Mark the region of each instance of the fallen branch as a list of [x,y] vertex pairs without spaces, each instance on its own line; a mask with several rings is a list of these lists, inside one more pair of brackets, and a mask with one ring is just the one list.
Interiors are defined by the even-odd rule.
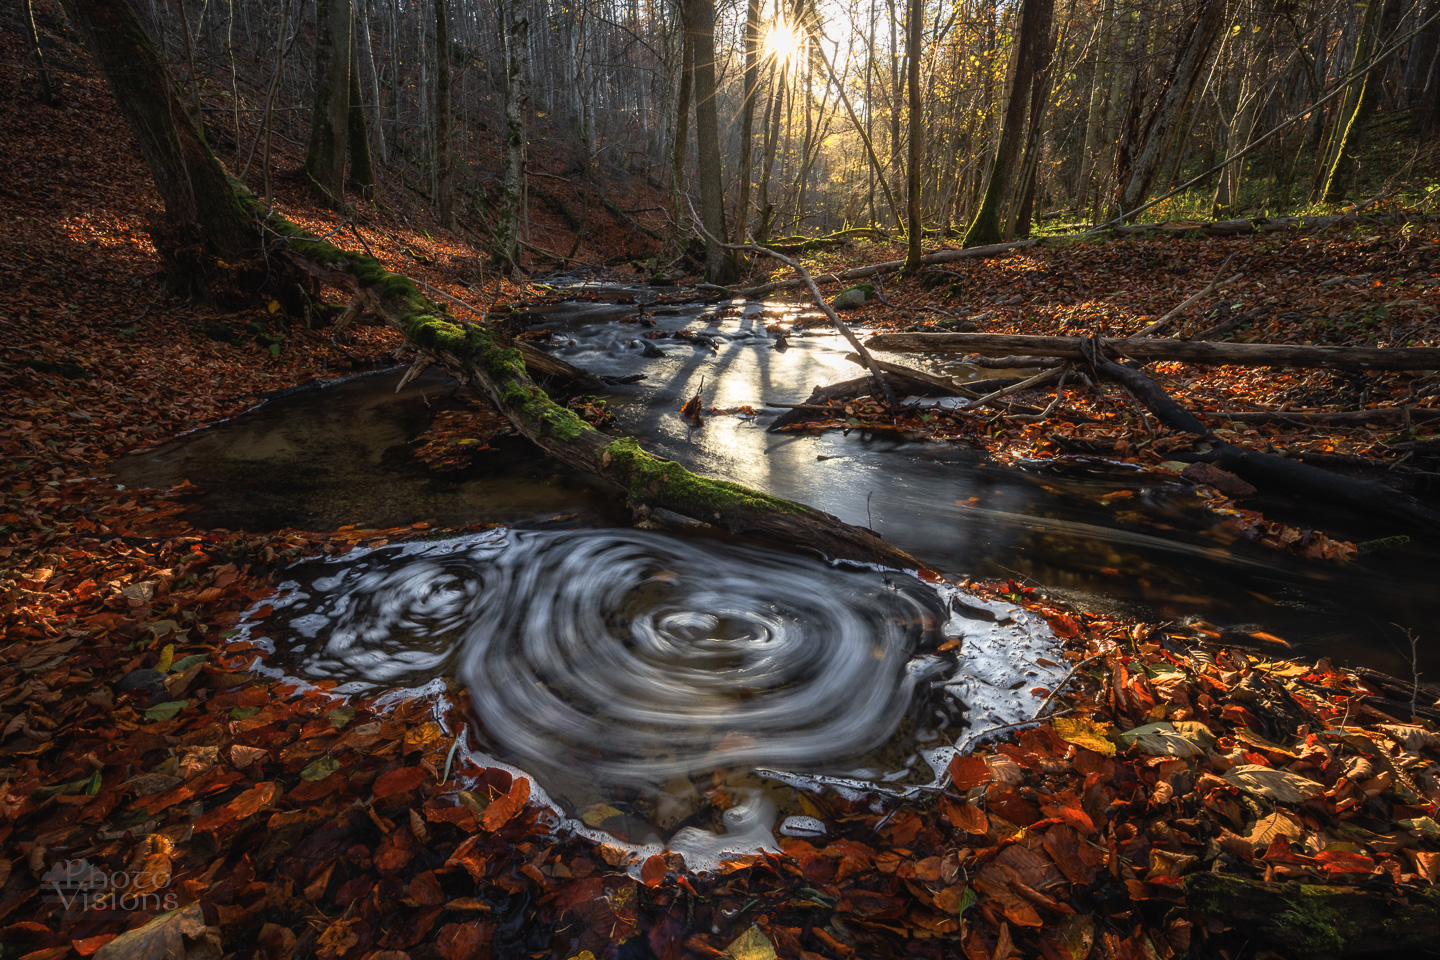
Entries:
[[709,240],[726,249],[756,253],[779,260],[798,272],[810,290],[814,301],[860,356],[882,390],[890,407],[895,408],[898,404],[895,394],[883,373],[859,339],[825,300],[808,270],[795,259],[757,244],[731,244],[718,239],[708,232],[692,205],[690,209],[691,217],[697,229]]
[[1320,424],[1361,427],[1367,424],[1388,425],[1402,425],[1408,422],[1427,422],[1440,420],[1440,408],[1419,408],[1401,407],[1343,411],[1227,411],[1207,412],[1203,415],[1208,419],[1238,422]]
[[962,407],[958,408],[959,412],[965,412],[1018,392],[1048,383],[1057,380],[1064,371],[1068,371],[1068,367],[1060,367],[1047,370],[1013,384],[1003,387],[970,402]]
[[[1389,348],[1314,346],[1256,343],[1214,343],[1158,338],[1103,338],[1098,345],[1103,351],[1145,361],[1176,361],[1204,365],[1328,367],[1381,370],[1417,370],[1440,369],[1440,347]],[[875,335],[866,342],[871,348],[896,352],[960,351],[985,355],[1017,354],[1080,360],[1087,359],[1085,338],[973,333],[896,333]]]
[[1135,399],[1173,431],[1195,434],[1211,446],[1211,451],[1196,459],[1217,464],[1259,487],[1265,486],[1285,492],[1310,496],[1372,516],[1384,517],[1402,524],[1440,531],[1440,512],[1433,507],[1379,482],[1347,477],[1294,460],[1233,445],[1219,438],[1193,414],[1179,404],[1143,372],[1117,363],[1105,356],[1100,341],[1096,338],[1090,341],[1086,357],[1096,372],[1124,385]]
[[1237,273],[1224,280],[1219,280],[1219,275],[1234,257],[1233,251],[1222,264],[1214,280],[1202,290],[1188,298],[1159,319],[1137,332],[1134,336],[1147,336],[1164,327],[1177,316],[1215,290],[1237,281],[1243,277],[1243,273]]

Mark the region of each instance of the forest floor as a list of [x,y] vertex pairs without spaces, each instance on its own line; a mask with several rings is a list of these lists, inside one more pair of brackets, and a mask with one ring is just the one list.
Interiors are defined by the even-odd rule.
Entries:
[[[1293,915],[1238,930],[1195,878],[1340,885],[1434,923],[1423,898],[1440,873],[1440,741],[1430,695],[1320,664],[1287,663],[1205,645],[1185,630],[1061,611],[1015,582],[973,585],[1047,615],[1076,670],[1064,690],[1031,692],[1048,720],[955,761],[947,790],[913,798],[804,795],[799,800],[828,827],[824,839],[784,839],[781,853],[738,857],[713,874],[692,875],[674,855],[627,865],[624,850],[575,838],[549,809],[528,803],[529,781],[450,757],[465,703],[441,722],[420,702],[386,709],[249,672],[256,651],[230,637],[241,611],[268,596],[282,568],[299,557],[435,533],[431,529],[250,532],[195,528],[170,490],[119,490],[106,462],[246,409],[272,390],[388,364],[399,341],[382,327],[357,326],[342,340],[260,310],[220,314],[164,294],[144,225],[158,204],[125,128],[98,79],[70,76],[55,110],[12,96],[0,104],[0,153],[7,157],[0,270],[0,643],[0,959],[82,956],[366,960],[495,957],[969,957],[1132,958],[1257,955],[1256,942],[1289,944],[1278,955],[1340,953],[1384,941],[1340,923],[1323,892]],[[1436,231],[1395,226],[1300,238],[1090,243],[959,265],[949,288],[894,284],[862,316],[877,326],[943,325],[963,305],[978,330],[1075,333],[1129,331],[1208,282],[1230,254],[1246,279],[1186,319],[1191,327],[1261,306],[1246,335],[1321,342],[1435,342]],[[354,228],[387,265],[479,308],[525,298],[526,287],[499,283],[466,239],[439,231],[401,187]],[[1174,394],[1198,409],[1254,403],[1390,400],[1435,405],[1434,378],[1162,369]],[[1067,394],[1066,407],[1094,417],[1067,434],[1117,459],[1156,464],[1150,430],[1113,388],[1102,398]],[[1000,458],[1053,454],[1056,429],[939,414],[905,428],[988,445]],[[1235,430],[1241,441],[1362,456],[1398,457],[1390,432],[1363,429],[1325,434]],[[280,209],[321,233],[337,225],[280,178]],[[16,90],[23,55],[13,34],[0,31],[0,90]],[[889,257],[875,246],[822,258],[830,265]],[[729,802],[720,776],[707,795],[716,810]],[[87,887],[72,869],[83,861],[102,875]],[[541,247],[573,242],[553,226]]]

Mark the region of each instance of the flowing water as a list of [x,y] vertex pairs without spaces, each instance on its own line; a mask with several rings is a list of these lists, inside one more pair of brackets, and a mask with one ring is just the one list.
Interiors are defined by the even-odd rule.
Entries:
[[[635,531],[616,497],[541,457],[522,439],[502,441],[459,475],[432,475],[412,457],[414,442],[456,387],[433,373],[396,396],[392,372],[293,395],[116,467],[126,485],[197,484],[195,524],[231,528],[505,524],[495,530],[305,562],[293,568],[270,617],[252,625],[286,669],[357,693],[420,687],[455,676],[470,689],[477,748],[534,775],[558,807],[625,841],[666,845],[698,858],[772,843],[776,822],[785,833],[810,829],[783,784],[927,784],[955,742],[1033,712],[1032,690],[1058,679],[1052,636],[1024,613],[892,572],[833,565],[704,533]],[[1395,623],[1427,631],[1440,613],[1440,565],[1423,543],[1345,565],[1303,561],[1253,546],[1218,524],[1188,483],[1139,478],[1106,462],[999,468],[967,448],[851,435],[769,435],[767,403],[800,403],[814,385],[857,376],[844,343],[831,334],[795,331],[781,351],[767,328],[795,321],[794,304],[636,305],[649,291],[595,287],[592,300],[547,306],[532,317],[547,349],[599,375],[646,377],[604,393],[622,432],[693,469],[807,503],[874,530],[941,571],[978,578],[1015,577],[1080,608],[1186,623],[1199,620],[1230,640],[1278,636],[1295,645],[1274,654],[1327,655],[1408,675],[1410,664]],[[696,427],[677,412],[698,391],[708,406],[757,415],[713,414]],[[1333,533],[1374,536],[1362,519],[1332,516]],[[1428,644],[1419,653],[1421,669],[1440,667]],[[724,784],[730,809],[713,804],[716,784]]]

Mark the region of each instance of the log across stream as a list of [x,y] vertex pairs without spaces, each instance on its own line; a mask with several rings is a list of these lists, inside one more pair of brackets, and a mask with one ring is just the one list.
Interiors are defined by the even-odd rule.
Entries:
[[[1043,681],[1039,633],[935,607],[936,595],[915,581],[785,555],[696,531],[635,533],[622,503],[590,479],[557,466],[520,438],[499,441],[466,472],[433,475],[413,458],[414,441],[437,413],[457,404],[453,381],[431,372],[396,395],[397,371],[292,395],[116,467],[127,486],[196,484],[194,524],[248,530],[502,523],[509,530],[297,567],[285,607],[261,625],[289,670],[368,692],[459,675],[484,693],[476,712],[494,753],[533,774],[569,810],[629,839],[671,842],[699,814],[683,784],[715,767],[792,768],[835,703],[853,704],[820,739],[836,747],[818,772],[924,783],[927,769],[919,757],[965,725],[944,706],[912,692],[969,682],[970,729],[1026,716],[1028,688]],[[1343,565],[1307,563],[1255,547],[1217,526],[1192,487],[1179,481],[1143,481],[1106,462],[1028,470],[997,467],[968,449],[864,436],[766,434],[765,402],[799,403],[814,385],[854,376],[843,341],[830,334],[796,332],[780,352],[766,326],[793,321],[797,306],[739,302],[646,308],[647,323],[635,322],[641,290],[601,289],[534,313],[532,329],[553,331],[545,349],[596,374],[647,378],[603,391],[622,431],[691,469],[814,506],[875,532],[946,573],[987,579],[1015,577],[1083,609],[1189,623],[1242,643],[1252,634],[1275,655],[1320,655],[1409,675],[1392,622],[1426,630],[1440,609],[1431,587],[1440,571],[1420,544]],[[997,658],[987,690],[1020,683],[1019,694],[989,703],[945,646],[948,632],[1013,644],[1017,659]],[[551,622],[579,624],[568,636],[608,636],[584,623],[645,622],[644,642],[536,652],[531,606]],[[722,829],[732,839],[750,829],[761,846],[788,810],[770,810],[763,778],[750,778],[755,801]],[[587,723],[625,732],[608,752],[586,753]],[[477,623],[505,637],[498,662],[475,653]],[[724,672],[748,670],[749,681],[719,690],[698,660]],[[635,706],[680,694],[667,726]],[[699,390],[709,413],[699,427],[679,415],[680,406]],[[723,706],[760,726],[732,729],[708,722]],[[831,659],[812,659],[816,630],[835,641]],[[789,731],[783,745],[755,734],[761,729]],[[1421,671],[1434,672],[1440,657],[1422,650]],[[756,639],[774,658],[742,655]],[[499,607],[484,586],[505,579]],[[704,830],[690,836],[693,853],[707,850]],[[511,704],[514,690],[548,693]],[[910,624],[886,644],[886,624]],[[530,718],[506,733],[506,716]],[[845,672],[860,661],[881,669]],[[565,575],[567,558],[586,561]]]

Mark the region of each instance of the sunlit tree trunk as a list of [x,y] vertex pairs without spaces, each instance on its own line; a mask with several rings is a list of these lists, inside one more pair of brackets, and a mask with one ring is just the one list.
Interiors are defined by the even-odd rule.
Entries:
[[920,85],[921,62],[920,58],[924,16],[924,0],[910,0],[908,13],[906,51],[907,60],[908,114],[907,251],[904,269],[909,274],[919,269],[923,240],[921,171],[924,137]]
[[1031,86],[1045,56],[1044,48],[1048,46],[1050,23],[1053,13],[1053,0],[1023,0],[1020,10],[1015,47],[1010,74],[1010,88],[998,147],[979,209],[963,240],[965,246],[990,244],[1002,241],[1002,211],[1006,197],[1016,178],[1012,167],[1020,158],[1021,145],[1026,129],[1026,112],[1031,96]]
[[351,0],[317,0],[315,87],[310,141],[305,167],[313,188],[321,201],[335,210],[344,210],[344,181],[347,140],[349,125],[351,26]]
[[[694,51],[689,32],[685,27],[682,13],[680,48],[680,74],[678,86],[675,126],[671,154],[670,202],[674,244],[677,248],[685,246],[683,238],[689,234],[688,219],[683,187],[689,135],[689,115],[692,96]],[[762,206],[766,199],[764,189],[766,180],[762,180]]]
[[697,139],[697,162],[701,200],[701,217],[710,236],[706,241],[706,276],[710,283],[724,284],[730,280],[732,272],[730,256],[721,244],[720,238],[727,236],[723,207],[722,165],[720,151],[716,97],[715,54],[715,21],[713,0],[684,0],[687,11],[686,28],[693,41],[693,84]]
[[1226,0],[1205,0],[1191,26],[1189,38],[1170,73],[1161,103],[1148,122],[1141,147],[1136,155],[1129,178],[1119,198],[1121,213],[1129,212],[1143,202],[1178,128],[1181,115],[1203,72],[1210,51],[1225,21]]
[[741,120],[738,202],[735,214],[733,242],[740,243],[745,241],[748,225],[751,195],[753,128],[756,100],[758,93],[761,0],[748,0],[745,33],[745,58]]

